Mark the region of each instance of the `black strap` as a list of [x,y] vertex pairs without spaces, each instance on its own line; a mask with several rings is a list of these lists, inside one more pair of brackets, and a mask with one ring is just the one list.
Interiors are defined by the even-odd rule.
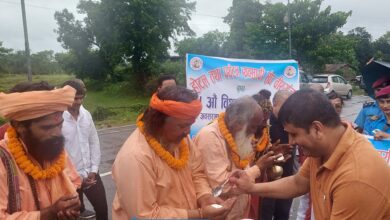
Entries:
[[3,164],[6,170],[7,176],[8,194],[7,213],[12,214],[21,210],[20,199],[20,194],[18,182],[18,178],[15,164],[11,158],[9,152],[2,147],[0,145],[0,157]]
[[38,199],[38,195],[34,179],[29,175],[27,174],[28,179],[31,187],[34,199],[34,202],[37,210],[40,210],[39,200]]

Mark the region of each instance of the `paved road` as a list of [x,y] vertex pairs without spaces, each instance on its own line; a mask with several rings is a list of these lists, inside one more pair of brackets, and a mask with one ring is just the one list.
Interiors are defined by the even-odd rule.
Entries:
[[[102,158],[100,168],[100,173],[106,189],[106,193],[108,202],[109,215],[111,215],[111,207],[112,201],[114,197],[115,191],[115,187],[112,179],[111,172],[111,166],[115,159],[117,153],[124,142],[131,133],[136,127],[135,125],[127,125],[129,126],[124,126],[105,129],[102,129],[98,131],[99,136],[101,144]],[[366,96],[355,96],[350,100],[345,100],[345,105],[343,110],[342,117],[343,118],[349,121],[354,121],[364,102],[370,100],[370,98]],[[295,201],[293,206],[292,217],[291,219],[295,219],[296,210],[297,202]],[[91,206],[87,203],[87,208],[88,206],[91,210]]]

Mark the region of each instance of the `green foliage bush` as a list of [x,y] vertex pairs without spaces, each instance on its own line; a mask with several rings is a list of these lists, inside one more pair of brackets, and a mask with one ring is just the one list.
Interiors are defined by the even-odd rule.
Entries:
[[98,121],[102,121],[106,119],[110,116],[116,115],[115,114],[115,112],[110,109],[110,108],[98,106],[92,113],[92,116],[94,120]]

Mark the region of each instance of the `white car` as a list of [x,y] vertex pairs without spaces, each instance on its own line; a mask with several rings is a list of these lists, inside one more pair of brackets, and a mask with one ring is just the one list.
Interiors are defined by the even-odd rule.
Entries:
[[312,83],[317,83],[321,84],[324,88],[324,92],[327,94],[332,93],[330,92],[335,92],[341,96],[346,96],[347,99],[350,99],[352,96],[352,87],[342,76],[333,74],[321,74],[317,75],[313,75]]

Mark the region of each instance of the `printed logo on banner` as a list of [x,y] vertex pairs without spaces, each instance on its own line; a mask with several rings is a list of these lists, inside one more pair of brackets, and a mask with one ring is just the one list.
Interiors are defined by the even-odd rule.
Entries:
[[203,66],[203,62],[201,58],[197,57],[193,57],[190,61],[190,65],[191,69],[195,70],[196,71],[201,70]]
[[286,76],[288,78],[293,78],[297,73],[296,68],[293,66],[287,66],[284,71],[284,76]]

